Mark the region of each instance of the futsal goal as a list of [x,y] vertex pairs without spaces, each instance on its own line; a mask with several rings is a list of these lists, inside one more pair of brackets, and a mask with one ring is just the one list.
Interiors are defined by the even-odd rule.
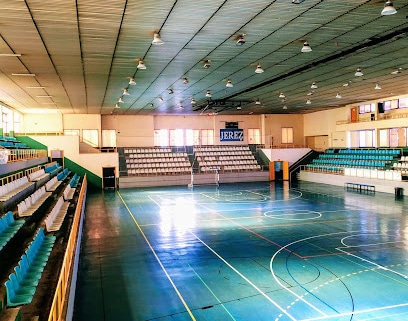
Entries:
[[211,185],[219,186],[220,172],[220,168],[218,167],[206,167],[205,170],[205,174],[198,174],[196,177],[196,174],[192,168],[191,173],[191,180],[189,184],[188,183],[188,187],[192,189],[196,186]]

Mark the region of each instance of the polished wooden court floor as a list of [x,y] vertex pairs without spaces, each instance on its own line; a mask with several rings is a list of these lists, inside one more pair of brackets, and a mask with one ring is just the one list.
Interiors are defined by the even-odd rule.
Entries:
[[348,191],[341,187],[302,182],[290,187],[287,183],[265,183],[222,184],[218,186],[150,188],[142,189],[122,189],[88,194],[74,312],[74,321],[182,320],[210,320],[303,321],[326,320],[335,321],[408,320],[408,201],[390,194]]

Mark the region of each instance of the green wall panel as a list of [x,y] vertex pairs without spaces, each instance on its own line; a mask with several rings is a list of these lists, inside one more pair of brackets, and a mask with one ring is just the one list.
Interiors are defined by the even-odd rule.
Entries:
[[25,144],[31,148],[32,149],[43,150],[47,150],[47,155],[48,153],[48,147],[45,145],[30,137],[26,136],[17,136],[16,139]]
[[73,161],[68,158],[64,157],[64,168],[68,168],[72,173],[76,173],[82,177],[86,174],[87,176],[88,188],[93,189],[102,189],[102,178],[96,175],[85,168],[79,165]]

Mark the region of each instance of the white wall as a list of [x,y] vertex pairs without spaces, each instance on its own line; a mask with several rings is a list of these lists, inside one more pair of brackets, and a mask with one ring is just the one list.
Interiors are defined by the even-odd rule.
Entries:
[[62,115],[58,113],[59,114],[24,114],[24,118],[22,116],[21,133],[63,133],[63,128]]
[[119,172],[118,161],[118,153],[102,153],[80,154],[79,151],[79,140],[77,136],[51,136],[38,135],[30,137],[35,140],[49,147],[48,148],[50,157],[51,150],[63,150],[64,154],[64,157],[66,157],[100,177],[102,177],[102,167],[115,167],[117,176]]

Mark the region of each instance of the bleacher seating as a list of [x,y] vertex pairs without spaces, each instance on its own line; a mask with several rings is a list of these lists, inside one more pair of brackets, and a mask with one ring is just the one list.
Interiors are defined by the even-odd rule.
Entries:
[[8,211],[5,215],[1,217],[0,222],[0,251],[17,232],[23,225],[24,224],[24,220],[15,220],[11,211]]
[[57,177],[56,176],[51,179],[45,184],[45,188],[47,192],[52,192],[56,191],[58,187],[62,184],[62,181],[59,181]]
[[73,177],[71,179],[69,184],[72,188],[76,188],[77,187],[79,183],[80,177],[76,172]]
[[57,202],[54,206],[51,211],[47,216],[45,220],[46,229],[48,232],[52,232],[57,231],[59,230],[65,218],[70,203],[68,201],[64,201],[64,200],[63,196],[60,196]]
[[21,258],[18,264],[18,267],[15,267],[14,272],[9,275],[9,279],[5,282],[7,303],[6,303],[7,307],[15,307],[28,304],[31,302],[36,291],[37,285],[41,277],[56,239],[56,236],[45,236],[44,231],[41,227],[26,251]]
[[71,171],[70,172],[68,168],[65,168],[63,171],[58,173],[57,178],[59,181],[63,181],[64,180],[70,175]]
[[0,136],[0,146],[1,146],[8,149],[25,149],[29,148],[27,145],[19,141],[14,137],[8,136]]
[[44,179],[46,179],[51,175],[48,173],[46,173],[44,169],[40,169],[38,170],[33,172],[28,175],[30,181],[35,182],[40,181]]
[[358,168],[382,170],[389,169],[390,166],[400,154],[400,149],[341,149],[337,150],[329,149],[324,153],[319,155],[319,158],[313,160],[312,163],[306,166],[307,170],[319,171],[343,174],[345,168]]
[[157,148],[124,148],[124,154],[126,162],[127,173],[129,176],[154,175],[168,175],[185,174],[191,172],[191,165],[186,152],[172,152],[171,148]]
[[52,177],[56,176],[62,169],[62,166],[57,163],[52,164],[54,165],[46,166],[44,169],[45,173],[49,174]]
[[44,185],[42,187],[36,190],[35,192],[19,203],[18,202],[17,208],[18,216],[20,217],[24,217],[33,215],[38,209],[52,193],[53,192],[47,192]]
[[28,188],[29,187],[34,185],[35,184],[29,181],[27,176],[24,176],[20,178],[13,181],[2,186],[0,186],[0,202],[4,202],[12,198]]
[[201,172],[213,171],[214,169],[218,169],[222,172],[235,171],[257,171],[261,170],[261,167],[252,153],[249,146],[196,146],[194,149],[195,157],[198,163],[199,168]]
[[393,170],[397,171],[403,176],[408,176],[408,156],[401,156],[401,158],[397,161],[394,162],[392,167],[393,169]]
[[76,189],[76,188],[71,187],[70,183],[69,185],[68,183],[63,192],[63,197],[65,201],[68,201],[73,199]]

